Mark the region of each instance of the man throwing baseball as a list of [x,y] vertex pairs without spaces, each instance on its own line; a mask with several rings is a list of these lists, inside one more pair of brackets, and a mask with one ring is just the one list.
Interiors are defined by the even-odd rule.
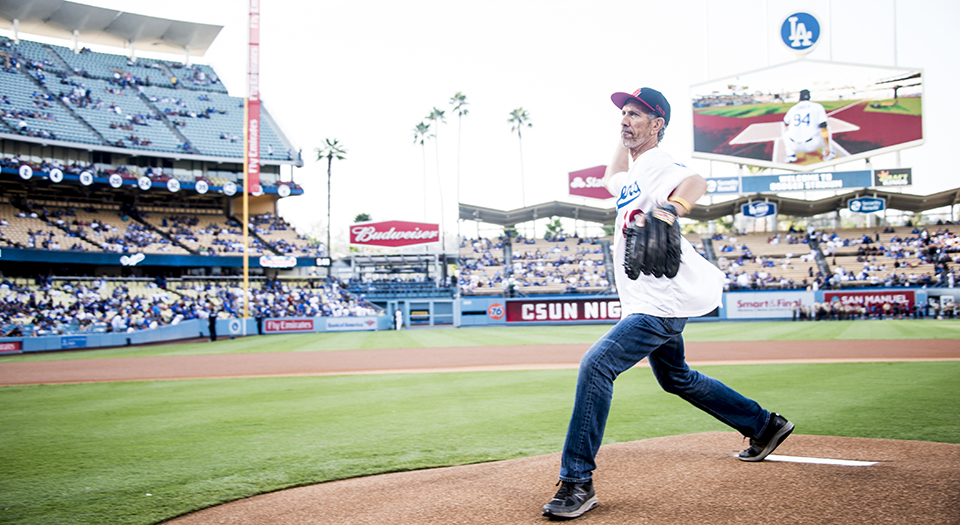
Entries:
[[646,357],[657,380],[665,391],[674,393],[750,438],[750,447],[738,454],[742,461],[763,461],[792,431],[795,425],[714,379],[690,369],[685,362],[682,331],[688,317],[707,314],[720,305],[724,274],[696,252],[690,243],[680,236],[678,218],[686,214],[706,191],[706,181],[689,168],[679,164],[658,147],[670,118],[670,107],[663,94],[646,87],[631,93],[616,93],[610,98],[622,111],[620,141],[603,180],[617,200],[614,269],[622,310],[622,320],[584,354],[580,364],[574,406],[563,450],[559,477],[561,488],[543,510],[545,516],[560,519],[575,518],[599,505],[591,480],[611,403],[614,379]]

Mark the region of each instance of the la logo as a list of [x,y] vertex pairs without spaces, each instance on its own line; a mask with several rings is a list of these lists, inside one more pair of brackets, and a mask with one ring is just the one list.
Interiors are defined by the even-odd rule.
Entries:
[[787,19],[790,23],[791,32],[788,38],[791,42],[791,47],[808,47],[812,45],[813,31],[808,31],[805,24],[801,22],[798,24],[798,17],[792,16]]

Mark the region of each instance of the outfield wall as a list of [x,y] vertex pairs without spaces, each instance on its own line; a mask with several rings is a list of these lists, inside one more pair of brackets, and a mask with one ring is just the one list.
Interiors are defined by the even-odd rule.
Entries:
[[[153,343],[158,343],[210,336],[209,322],[204,320],[187,320],[172,326],[129,332],[82,333],[21,338],[0,338],[0,355],[51,351],[130,346]],[[391,329],[392,319],[386,316],[367,317],[332,317],[264,319],[258,324],[257,319],[217,319],[215,327],[218,338],[228,338],[248,335],[340,331],[371,331]]]
[[[581,296],[560,295],[505,299],[501,297],[464,297],[460,303],[460,326],[484,326],[572,324],[615,324],[620,316],[620,304],[617,296]],[[928,294],[954,294],[953,289],[895,288],[853,289],[808,291],[804,290],[754,290],[723,293],[722,307],[693,321],[750,320],[787,320],[793,318],[794,305],[811,307],[816,302],[826,302],[837,300],[845,304],[882,304],[889,301],[904,302],[911,304],[927,304]]]
[[[501,297],[465,297],[455,301],[414,299],[391,301],[387,311],[401,310],[406,326],[511,326],[597,324],[616,324],[621,314],[619,298],[609,295],[558,295],[506,299]],[[894,288],[866,288],[816,291],[795,290],[741,291],[724,293],[722,307],[693,321],[752,320],[788,320],[794,317],[794,305],[811,306],[816,302],[838,301],[844,304],[882,305],[885,301],[927,305],[930,300],[940,303],[945,298],[953,298],[954,304],[960,304],[960,289]],[[0,355],[8,354],[138,345],[210,336],[209,322],[189,319],[176,325],[141,331],[114,333],[89,333],[21,338],[0,338]],[[394,315],[366,317],[330,317],[263,319],[220,319],[216,321],[217,337],[233,337],[262,334],[305,333],[340,331],[376,331],[393,329]]]

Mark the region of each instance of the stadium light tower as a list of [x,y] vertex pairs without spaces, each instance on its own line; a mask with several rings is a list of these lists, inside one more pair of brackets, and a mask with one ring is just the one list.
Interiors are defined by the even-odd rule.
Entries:
[[243,223],[243,243],[244,247],[243,266],[244,318],[249,318],[249,199],[251,193],[261,194],[259,152],[260,139],[259,128],[260,107],[259,90],[259,56],[260,0],[249,0],[249,34],[247,72],[247,95],[245,103],[244,136]]

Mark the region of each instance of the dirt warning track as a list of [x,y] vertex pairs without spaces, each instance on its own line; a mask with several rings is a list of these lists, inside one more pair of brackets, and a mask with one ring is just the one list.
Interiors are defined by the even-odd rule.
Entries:
[[[354,374],[563,368],[575,368],[589,344],[543,345],[357,350],[339,351],[290,352],[62,360],[58,361],[0,363],[0,385],[5,385],[243,377],[265,377]],[[873,341],[694,342],[686,344],[687,361],[694,365],[717,364],[832,362],[924,360],[960,360],[960,342],[953,340],[886,340]]]

